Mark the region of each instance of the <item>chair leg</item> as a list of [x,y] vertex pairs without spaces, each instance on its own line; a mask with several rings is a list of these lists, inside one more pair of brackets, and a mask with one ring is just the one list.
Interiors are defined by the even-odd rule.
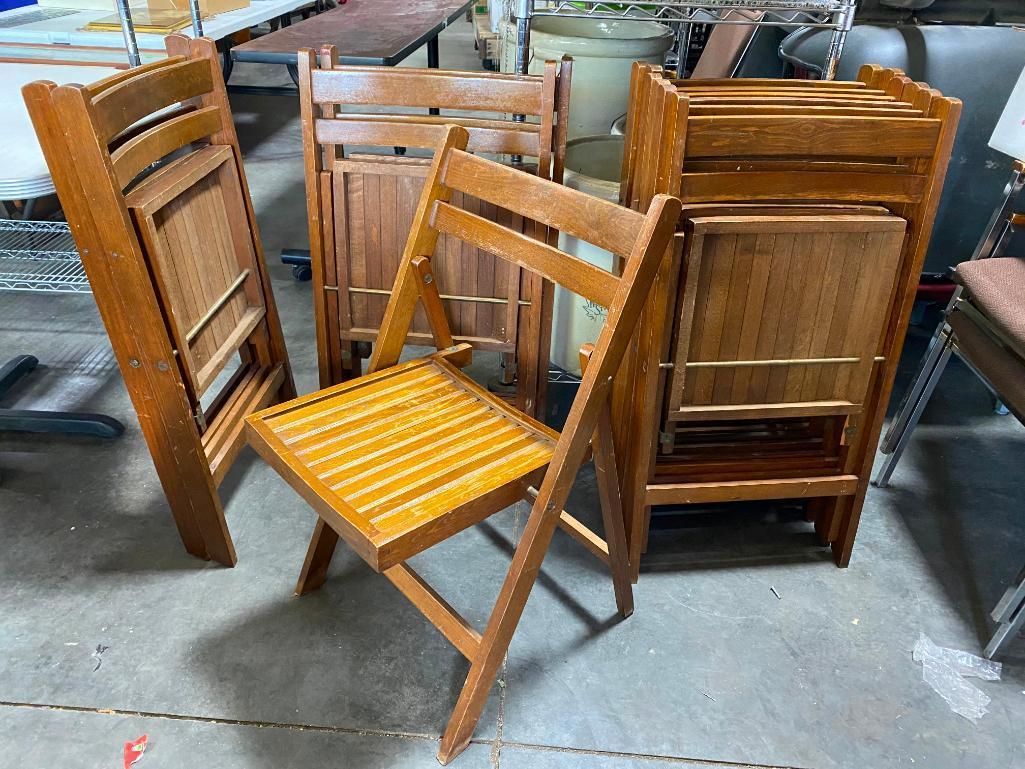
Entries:
[[606,410],[599,418],[592,442],[593,457],[602,512],[605,535],[609,553],[609,560],[618,612],[625,618],[630,616],[634,610],[631,573],[627,547],[624,519],[610,417]]
[[317,521],[295,590],[295,595],[300,596],[319,588],[325,581],[330,563],[339,538],[336,532],[318,517]]
[[918,377],[907,395],[881,448],[882,452],[887,456],[874,481],[875,485],[880,488],[886,488],[890,478],[905,449],[916,426],[944,371],[952,352],[952,338],[949,330],[945,330],[928,353]]
[[537,500],[515,554],[469,672],[441,741],[438,756],[439,763],[446,764],[465,749],[470,741],[529,595],[559,519],[559,510],[551,506],[543,510]]

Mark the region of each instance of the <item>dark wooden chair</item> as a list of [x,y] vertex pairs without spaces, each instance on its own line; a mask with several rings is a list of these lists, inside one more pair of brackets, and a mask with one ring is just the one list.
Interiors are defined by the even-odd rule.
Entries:
[[[571,60],[546,62],[543,76],[532,76],[426,69],[338,66],[337,52],[329,46],[317,55],[309,48],[299,52],[300,94],[318,345],[322,387],[359,375],[368,344],[377,336],[420,192],[430,168],[430,159],[392,155],[392,147],[432,149],[449,124],[461,125],[469,132],[469,151],[531,162],[516,162],[516,168],[562,183],[571,72]],[[502,354],[511,395],[518,407],[533,415],[542,414],[548,373],[553,287],[535,274],[443,235],[437,246],[435,269],[446,288],[442,304],[456,340]],[[456,192],[456,205],[473,207],[474,212],[554,244],[558,235],[484,201],[465,200]],[[407,341],[425,345],[431,338],[426,316],[416,313]],[[426,107],[444,110],[444,115],[410,114]],[[526,115],[524,123],[503,112]]]
[[[610,566],[619,612],[627,617],[633,609],[609,409],[612,382],[679,214],[678,200],[655,195],[646,216],[464,152],[469,137],[466,128],[451,126],[435,152],[366,375],[249,417],[251,444],[315,510],[319,517],[297,588],[300,594],[321,585],[339,536],[406,595],[471,662],[469,674],[441,743],[438,759],[444,764],[467,746],[556,527],[560,526]],[[485,390],[459,371],[470,361],[471,346],[452,342],[431,258],[441,233],[536,272],[609,309],[605,324],[588,360],[582,382],[561,435]],[[482,635],[467,623],[405,563],[409,558],[525,497],[534,503],[493,612]],[[456,191],[573,235],[619,255],[626,266],[619,277],[452,203]],[[591,449],[598,477],[605,532],[604,541],[563,510],[575,475]],[[439,352],[404,363],[398,362],[419,298]]]
[[186,549],[191,554],[232,566],[237,560],[217,490],[244,443],[244,416],[295,392],[215,45],[211,40],[169,36],[167,59],[127,70],[87,86],[35,82],[22,91],[162,485]]

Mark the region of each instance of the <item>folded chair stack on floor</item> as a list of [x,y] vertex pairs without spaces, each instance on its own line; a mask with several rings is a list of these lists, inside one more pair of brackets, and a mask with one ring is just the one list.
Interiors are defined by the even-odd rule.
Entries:
[[[434,148],[448,123],[468,129],[470,151],[513,158],[531,158],[531,164],[515,163],[519,169],[562,183],[571,72],[571,60],[546,62],[542,76],[402,68],[338,66],[337,50],[328,46],[318,54],[308,48],[299,52],[300,95],[321,383],[323,387],[361,374],[361,358],[380,330],[400,255],[431,160],[393,154],[392,147]],[[529,414],[542,415],[548,370],[553,292],[552,284],[487,252],[443,235],[439,242],[434,267],[444,286],[443,305],[456,340],[503,354],[508,375],[515,371],[514,402]],[[465,201],[476,213],[555,244],[558,235],[490,203]],[[406,340],[412,344],[430,344],[428,319],[418,312]],[[410,114],[424,108],[446,111],[444,115]],[[512,119],[513,113],[528,117],[523,123]]]
[[615,394],[617,442],[634,579],[646,544],[651,506],[772,499],[804,499],[821,543],[831,545],[838,566],[849,561],[876,445],[956,129],[961,104],[894,71],[868,66],[855,82],[697,80],[671,81],[655,66],[635,64],[623,166],[622,203],[642,210],[655,192],[676,195],[684,201],[675,248],[667,253]]

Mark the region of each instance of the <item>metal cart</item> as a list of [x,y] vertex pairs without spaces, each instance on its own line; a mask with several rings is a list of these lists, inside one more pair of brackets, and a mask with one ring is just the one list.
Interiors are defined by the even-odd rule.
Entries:
[[[66,222],[10,220],[0,220],[0,290],[71,293],[90,293],[90,287]],[[83,434],[111,438],[116,437],[124,431],[123,424],[108,416],[94,413],[48,411],[0,408],[0,430]],[[38,359],[31,355],[18,355],[0,366],[0,398],[38,365]]]
[[690,43],[690,33],[694,24],[737,24],[761,26],[828,28],[833,30],[823,69],[823,79],[833,79],[847,32],[852,28],[857,0],[707,0],[695,2],[681,2],[670,0],[634,3],[602,2],[591,0],[512,0],[510,5],[517,36],[515,68],[518,73],[526,74],[529,61],[530,31],[532,17],[556,15],[583,18],[596,16],[660,21],[672,27],[678,33],[672,61],[667,61],[667,65],[674,66],[685,60]]

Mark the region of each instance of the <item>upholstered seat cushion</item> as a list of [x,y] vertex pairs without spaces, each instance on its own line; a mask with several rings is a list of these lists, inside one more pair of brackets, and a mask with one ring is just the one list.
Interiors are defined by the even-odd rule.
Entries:
[[956,336],[959,352],[985,376],[1000,395],[1005,404],[1021,419],[1025,420],[1025,363],[1000,345],[964,312],[955,311],[950,314],[948,321]]
[[999,257],[966,262],[956,266],[955,279],[966,289],[973,304],[1021,351],[1025,351],[1025,259],[1014,257]]

